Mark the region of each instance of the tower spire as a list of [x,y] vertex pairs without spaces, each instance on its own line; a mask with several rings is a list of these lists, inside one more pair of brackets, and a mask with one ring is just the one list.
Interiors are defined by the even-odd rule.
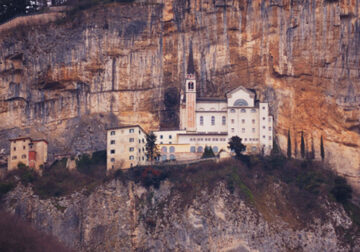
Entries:
[[195,74],[195,70],[194,65],[193,56],[192,43],[190,43],[189,55],[188,60],[187,70],[187,74]]

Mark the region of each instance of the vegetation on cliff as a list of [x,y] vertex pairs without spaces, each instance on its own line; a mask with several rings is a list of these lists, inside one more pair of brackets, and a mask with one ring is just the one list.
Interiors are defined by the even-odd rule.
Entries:
[[[270,223],[275,223],[280,219],[285,222],[293,229],[305,229],[317,221],[326,222],[330,206],[343,207],[352,221],[352,226],[346,229],[339,227],[336,231],[339,239],[350,245],[359,234],[360,220],[360,209],[350,201],[352,191],[345,179],[338,176],[334,173],[322,162],[311,160],[304,160],[288,159],[281,155],[273,155],[269,157],[259,156],[249,156],[249,160],[246,164],[240,160],[232,159],[223,162],[205,161],[190,165],[169,165],[165,164],[134,168],[126,171],[120,171],[106,177],[104,168],[105,166],[103,153],[99,152],[91,157],[86,155],[79,158],[77,162],[77,170],[71,172],[66,169],[66,160],[57,161],[52,166],[45,168],[41,177],[22,167],[2,182],[3,185],[9,182],[15,183],[14,176],[18,178],[23,184],[32,185],[34,192],[42,198],[65,196],[81,189],[86,196],[97,186],[114,179],[119,180],[124,184],[135,183],[143,186],[148,189],[146,193],[151,200],[151,194],[161,186],[162,182],[166,180],[170,182],[171,186],[169,199],[177,198],[177,209],[181,211],[188,208],[205,191],[210,194],[216,189],[219,183],[224,183],[231,194],[243,200],[251,208],[262,216]],[[146,224],[150,230],[154,229],[155,222],[148,218]],[[160,205],[157,211],[162,211]]]

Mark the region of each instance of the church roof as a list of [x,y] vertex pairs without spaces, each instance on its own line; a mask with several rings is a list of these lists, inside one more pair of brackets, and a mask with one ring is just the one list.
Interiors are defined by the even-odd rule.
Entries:
[[194,74],[195,72],[194,62],[193,57],[192,44],[190,44],[190,48],[188,60],[187,70],[187,74]]
[[198,102],[226,102],[227,100],[226,98],[216,97],[200,97],[195,100]]
[[247,92],[249,94],[250,94],[251,97],[255,97],[256,93],[254,90],[252,90],[245,88],[241,86],[240,86],[236,88],[231,90],[230,91],[226,93],[227,98],[229,94],[230,95],[236,92],[241,90]]

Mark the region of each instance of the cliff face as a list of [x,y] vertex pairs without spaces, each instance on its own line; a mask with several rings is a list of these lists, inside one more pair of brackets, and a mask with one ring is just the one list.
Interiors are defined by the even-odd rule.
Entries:
[[[68,246],[78,251],[174,251],[282,251],[286,250],[323,251],[350,251],[350,244],[343,242],[338,232],[346,232],[351,225],[351,220],[340,207],[332,203],[322,201],[324,212],[320,217],[311,212],[311,219],[302,220],[303,213],[297,212],[292,206],[287,204],[286,191],[280,184],[274,184],[268,188],[267,200],[262,213],[256,210],[254,205],[229,192],[223,182],[212,185],[213,190],[205,189],[199,190],[190,202],[187,193],[192,190],[180,191],[174,188],[172,183],[168,182],[163,183],[159,190],[148,190],[131,182],[124,184],[118,180],[114,180],[96,189],[89,197],[79,193],[63,198],[40,200],[32,191],[30,187],[26,188],[20,185],[6,196],[6,209],[29,221],[41,230],[53,235]],[[354,237],[354,250],[359,249],[359,240]],[[302,222],[307,222],[306,226],[297,225]]]
[[177,97],[183,83],[189,48],[192,43],[197,78],[199,82],[199,93],[203,96],[223,96],[224,92],[240,85],[256,89],[260,98],[270,103],[271,111],[275,117],[275,131],[282,149],[286,150],[288,129],[290,130],[294,153],[299,156],[300,134],[304,132],[307,150],[315,153],[316,158],[320,157],[320,136],[324,136],[325,158],[359,190],[360,155],[359,98],[359,1],[327,1],[305,0],[301,1],[271,0],[234,1],[228,0],[157,0],[144,3],[116,4],[96,7],[55,23],[26,26],[1,30],[0,47],[0,135],[3,141],[0,148],[8,152],[6,138],[25,134],[39,135],[50,140],[50,152],[74,152],[105,148],[105,127],[121,124],[140,123],[147,129],[161,127],[176,128],[178,121],[178,101],[164,102],[164,97]]

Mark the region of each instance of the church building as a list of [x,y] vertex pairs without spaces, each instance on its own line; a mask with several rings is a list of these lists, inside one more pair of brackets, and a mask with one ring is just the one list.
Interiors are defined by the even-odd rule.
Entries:
[[[241,87],[239,87],[227,93],[224,98],[202,98],[197,96],[197,84],[192,55],[192,50],[190,49],[189,60],[184,89],[181,93],[180,102],[180,122],[179,129],[175,130],[159,131],[153,131],[157,138],[156,143],[159,147],[160,151],[160,161],[173,160],[191,160],[200,158],[204,151],[205,147],[212,147],[213,152],[222,156],[230,156],[230,151],[228,148],[228,143],[232,136],[239,136],[246,147],[246,153],[260,153],[269,154],[273,146],[273,118],[269,113],[269,107],[267,102],[259,102],[254,91]],[[108,129],[107,136],[107,170],[126,169],[134,166],[147,164],[145,147],[146,143],[146,132],[138,125]]]
[[246,146],[246,153],[260,153],[269,154],[273,146],[273,118],[269,113],[269,103],[257,101],[255,91],[239,87],[227,93],[225,98],[205,98],[197,97],[197,85],[192,56],[192,52],[190,51],[187,75],[186,76],[184,92],[181,93],[180,102],[180,121],[179,130],[171,131],[155,131],[156,139],[161,151],[161,160],[187,160],[201,157],[205,147],[211,146],[215,154],[221,151],[225,151],[229,152],[228,143],[231,137],[238,135]]

